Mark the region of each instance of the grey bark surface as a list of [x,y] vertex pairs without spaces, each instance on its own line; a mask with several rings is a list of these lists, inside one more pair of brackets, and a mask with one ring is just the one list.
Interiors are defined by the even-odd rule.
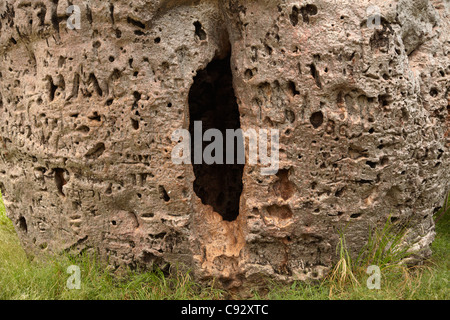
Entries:
[[[399,223],[409,223],[405,242],[413,246],[419,260],[430,255],[430,245],[434,237],[433,210],[441,205],[450,184],[449,141],[450,26],[449,1],[406,0],[372,1],[241,1],[148,1],[70,1],[81,8],[81,30],[67,29],[69,1],[27,1],[1,0],[0,5],[0,185],[8,215],[13,220],[23,245],[29,253],[94,250],[114,267],[182,264],[191,269],[199,282],[218,277],[225,288],[237,288],[246,283],[256,283],[263,275],[282,281],[321,279],[336,259],[337,230],[345,229],[349,250],[355,255],[364,245],[371,228],[384,224],[390,215]],[[190,127],[189,96],[195,77],[215,59],[230,59],[234,92],[242,129],[280,129],[280,169],[277,175],[263,177],[259,165],[244,166],[238,216],[232,221],[227,221],[209,205],[205,205],[193,189],[195,177],[192,165],[174,165],[170,155],[176,143],[170,140],[173,130]],[[369,29],[367,8],[376,5],[380,10],[381,26]]]

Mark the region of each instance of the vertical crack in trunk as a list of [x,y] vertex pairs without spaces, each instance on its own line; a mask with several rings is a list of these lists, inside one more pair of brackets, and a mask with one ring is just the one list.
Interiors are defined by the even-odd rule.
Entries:
[[[191,143],[191,155],[195,179],[193,189],[204,205],[209,205],[227,221],[232,221],[238,218],[240,198],[243,188],[242,177],[245,164],[238,164],[237,154],[237,148],[243,148],[243,141],[235,140],[234,147],[234,164],[227,164],[226,129],[240,129],[240,115],[233,87],[231,66],[230,61],[231,53],[226,58],[213,60],[205,69],[199,71],[194,79],[194,83],[189,94],[190,125],[189,129],[191,136],[192,142],[196,141],[194,130],[194,124],[197,120],[202,122],[202,136],[208,129],[218,129],[222,134],[223,164],[214,163],[207,165],[203,159],[202,164],[195,164],[194,143]],[[213,137],[211,142],[202,142],[202,153],[206,147],[215,141]],[[217,148],[211,155],[217,156]]]

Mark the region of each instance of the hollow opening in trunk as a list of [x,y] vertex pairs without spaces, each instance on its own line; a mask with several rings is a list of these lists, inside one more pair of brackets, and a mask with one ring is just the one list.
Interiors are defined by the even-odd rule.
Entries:
[[[226,143],[226,129],[240,129],[240,115],[233,87],[231,66],[230,62],[231,54],[225,58],[212,60],[205,69],[198,71],[189,94],[190,125],[189,129],[191,136],[191,160],[195,177],[193,189],[204,205],[209,205],[227,221],[232,221],[238,218],[240,198],[243,187],[242,179],[244,167],[237,158],[239,148],[243,148],[243,140],[239,138],[234,138],[234,160],[232,165],[227,163],[227,152]],[[216,162],[207,165],[203,156],[201,163],[195,162],[195,141],[201,141],[201,154],[206,155],[205,148],[217,141],[214,137],[207,141],[203,141],[204,133],[210,129],[218,129],[222,135],[222,141],[218,140],[222,149],[223,160],[221,165]],[[199,124],[201,120],[201,137],[195,137],[195,123]],[[216,159],[218,147],[213,149],[209,154]]]

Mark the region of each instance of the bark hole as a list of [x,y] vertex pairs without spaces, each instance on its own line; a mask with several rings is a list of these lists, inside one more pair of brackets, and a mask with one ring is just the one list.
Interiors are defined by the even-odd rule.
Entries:
[[[196,194],[201,200],[203,204],[212,206],[215,212],[219,213],[225,221],[234,221],[239,214],[239,206],[243,185],[242,180],[244,165],[237,162],[237,148],[243,148],[243,141],[236,138],[234,140],[234,164],[227,164],[226,129],[240,129],[240,115],[233,87],[231,65],[230,61],[231,55],[228,55],[225,59],[214,59],[205,69],[198,71],[189,94],[189,102],[191,145],[191,160],[195,177],[193,187]],[[202,122],[202,137],[207,130],[216,129],[221,132],[223,138],[221,143],[222,149],[223,161],[216,161],[211,164],[206,164],[203,157],[201,164],[195,163],[195,141],[194,124],[197,120]],[[203,141],[201,149],[202,153],[209,144],[216,142],[214,138],[209,141]],[[217,147],[211,154],[216,158],[218,152]]]

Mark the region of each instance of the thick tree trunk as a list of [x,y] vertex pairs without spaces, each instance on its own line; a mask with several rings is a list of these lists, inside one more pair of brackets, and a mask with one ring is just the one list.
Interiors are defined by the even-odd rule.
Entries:
[[[343,1],[312,0],[308,1],[239,0],[221,1],[168,0],[118,1],[27,1],[1,0],[0,7],[0,184],[7,210],[28,252],[96,249],[111,265],[148,266],[152,264],[181,264],[193,270],[198,280],[218,278],[226,288],[238,287],[266,276],[282,281],[322,278],[334,261],[339,229],[344,229],[350,251],[355,254],[365,245],[370,229],[385,222],[391,214],[398,224],[409,222],[406,242],[413,245],[419,259],[428,256],[434,235],[433,210],[440,205],[450,185],[449,140],[450,35],[448,1],[407,0]],[[176,164],[171,153],[180,141],[171,138],[177,128],[193,133],[195,121],[202,121],[203,129],[234,130],[279,132],[279,170],[265,175],[263,163],[250,163],[247,143],[247,164]]]

